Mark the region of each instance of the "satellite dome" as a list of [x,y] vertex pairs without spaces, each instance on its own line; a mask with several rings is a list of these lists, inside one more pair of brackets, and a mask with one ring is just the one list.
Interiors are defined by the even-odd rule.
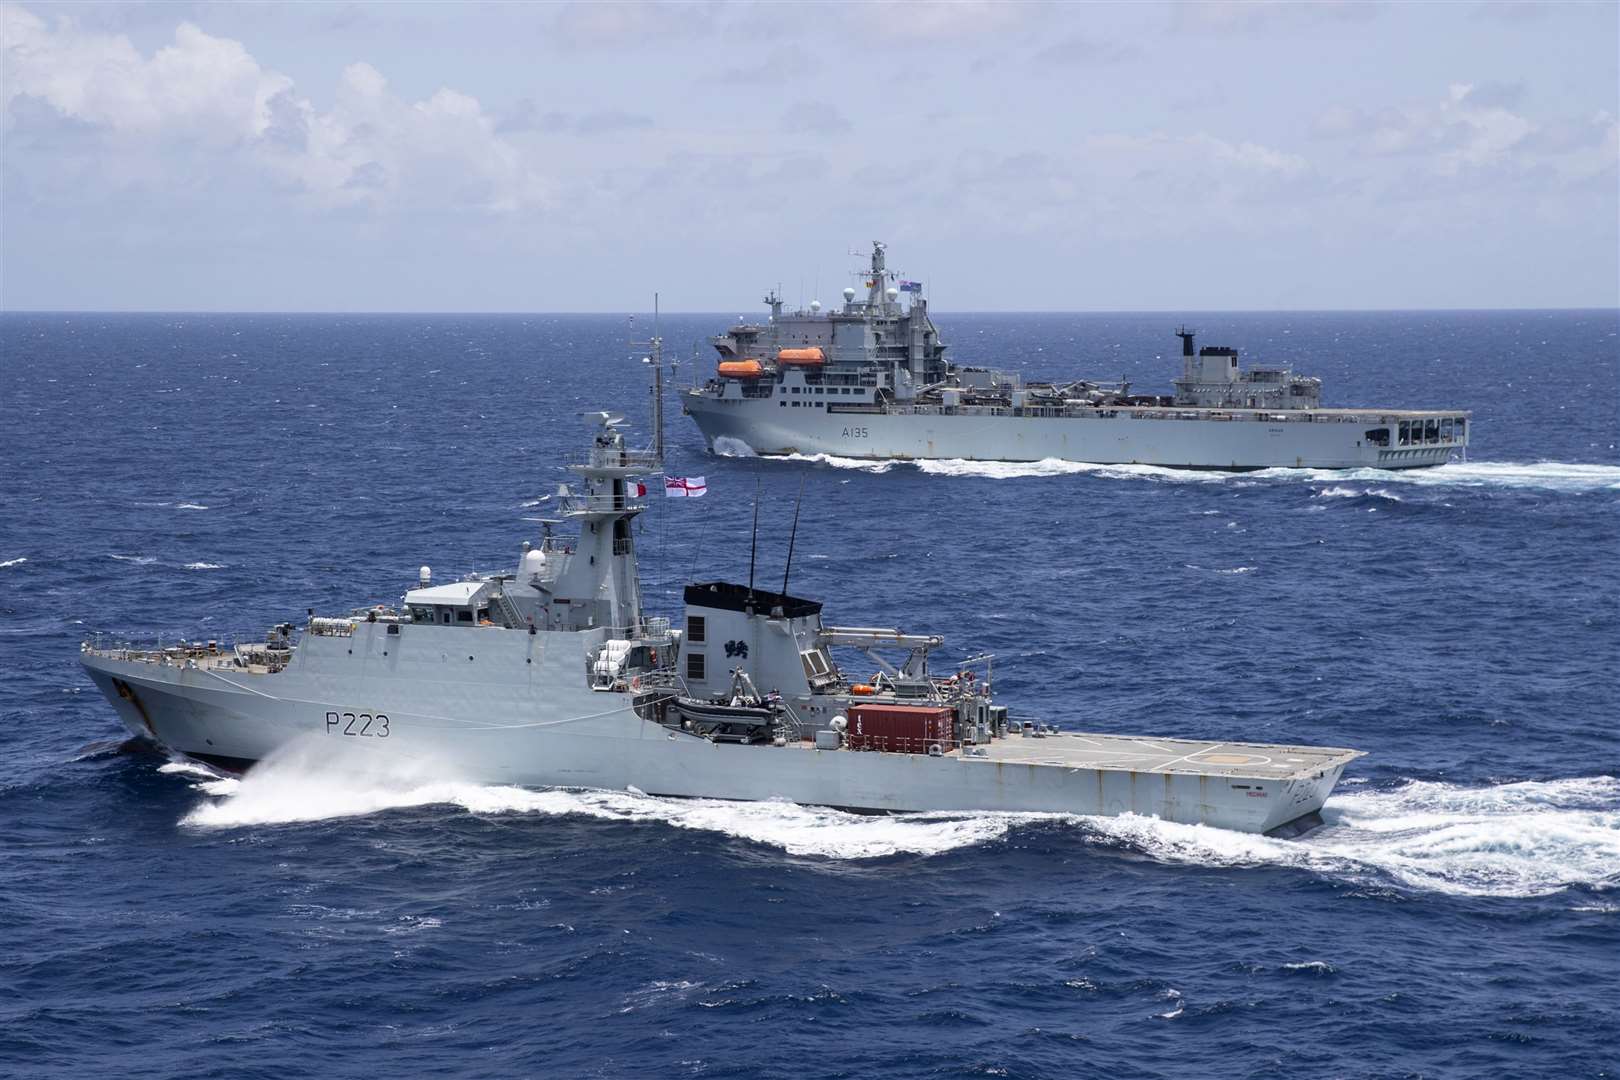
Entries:
[[846,301],[852,301],[857,291],[852,287],[846,287],[843,291],[843,296]]
[[810,310],[813,312],[819,312],[821,308],[821,302],[818,300],[812,300],[810,304]]
[[894,301],[898,299],[899,293],[898,289],[891,286],[886,291],[886,296],[889,301]]

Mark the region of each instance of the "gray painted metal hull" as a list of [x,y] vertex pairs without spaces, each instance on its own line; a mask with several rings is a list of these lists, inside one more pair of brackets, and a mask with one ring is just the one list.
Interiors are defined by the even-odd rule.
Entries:
[[[1288,774],[1248,775],[1240,765],[1199,767],[1169,748],[1163,765],[1085,764],[1081,735],[1028,742],[1030,753],[977,757],[955,752],[939,756],[717,743],[641,718],[627,693],[591,691],[583,682],[585,653],[581,635],[409,626],[402,635],[386,635],[381,624],[362,625],[351,638],[304,637],[289,667],[272,675],[247,674],[230,667],[150,662],[86,648],[81,662],[131,732],[201,760],[256,762],[299,739],[430,766],[467,781],[531,786],[643,791],[649,794],[743,800],[780,800],[872,811],[1034,811],[1097,815],[1132,813],[1249,832],[1267,832],[1319,810],[1354,751],[1323,751]],[[1304,748],[1241,747],[1304,754]]]
[[[824,406],[784,408],[774,399],[718,398],[690,390],[683,395],[683,409],[695,420],[711,450],[719,439],[734,439],[760,455],[817,454],[876,460],[954,459],[1025,462],[1052,459],[1101,464],[1139,464],[1178,468],[1234,469],[1289,468],[1408,468],[1443,464],[1460,444],[1381,448],[1363,440],[1367,427],[1418,414],[1367,410],[1303,410],[1287,420],[1272,422],[1243,418],[1151,418],[1120,409],[1117,416],[1033,417],[1008,415],[946,414],[936,408],[863,413],[829,411]],[[1160,410],[1196,416],[1196,410]]]

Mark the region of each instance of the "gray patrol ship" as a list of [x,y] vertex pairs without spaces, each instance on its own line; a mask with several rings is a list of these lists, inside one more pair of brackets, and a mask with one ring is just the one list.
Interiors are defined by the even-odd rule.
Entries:
[[682,394],[683,409],[697,424],[711,449],[743,449],[761,455],[822,454],[865,459],[1067,460],[1076,462],[1232,470],[1278,467],[1398,469],[1442,464],[1468,445],[1469,412],[1321,407],[1321,380],[1278,368],[1241,368],[1235,348],[1195,345],[1195,330],[1179,329],[1183,369],[1172,396],[1133,394],[1129,383],[1077,380],[1059,383],[1026,382],[1018,373],[952,364],[944,358],[946,348],[915,282],[900,281],[886,266],[884,244],[874,241],[864,299],[846,287],[842,309],[824,313],[816,300],[805,310],[787,312],[775,291],[764,297],[771,314],[764,324],[742,322],[711,340],[720,355],[716,376]]
[[[712,581],[686,587],[683,625],[643,613],[632,523],[646,507],[634,478],[660,471],[657,453],[627,448],[618,419],[602,413],[587,456],[557,495],[578,536],[546,535],[523,546],[512,571],[435,584],[427,566],[399,602],[273,627],[264,640],[244,643],[194,642],[150,649],[92,639],[81,646],[82,665],[131,732],[180,754],[231,771],[244,770],[292,742],[343,745],[482,782],[741,800],[783,800],[868,811],[1043,811],[1093,815],[1136,814],[1252,832],[1273,832],[1316,813],[1357,750],[1072,733],[1013,718],[991,696],[991,658],[981,657],[944,676],[930,672],[929,657],[943,639],[890,628],[826,626],[820,603],[785,593],[739,584]],[[834,660],[835,647],[870,655],[880,674],[868,681],[851,680]]]

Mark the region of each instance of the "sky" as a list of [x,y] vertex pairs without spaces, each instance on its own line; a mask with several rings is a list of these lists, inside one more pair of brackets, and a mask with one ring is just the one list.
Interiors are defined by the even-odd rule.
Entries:
[[670,311],[755,312],[766,289],[779,285],[789,303],[836,299],[875,238],[888,244],[890,267],[924,284],[936,311],[1163,311],[1595,307],[1620,306],[1620,5],[1515,3],[873,3],[227,4],[0,3],[0,310],[620,312],[648,310],[654,291]]

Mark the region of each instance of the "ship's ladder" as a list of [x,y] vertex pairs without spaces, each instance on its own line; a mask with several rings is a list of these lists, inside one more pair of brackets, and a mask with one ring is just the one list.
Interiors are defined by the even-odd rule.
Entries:
[[497,605],[508,626],[512,628],[522,628],[526,625],[526,621],[513,600],[503,592],[498,592],[496,596]]

